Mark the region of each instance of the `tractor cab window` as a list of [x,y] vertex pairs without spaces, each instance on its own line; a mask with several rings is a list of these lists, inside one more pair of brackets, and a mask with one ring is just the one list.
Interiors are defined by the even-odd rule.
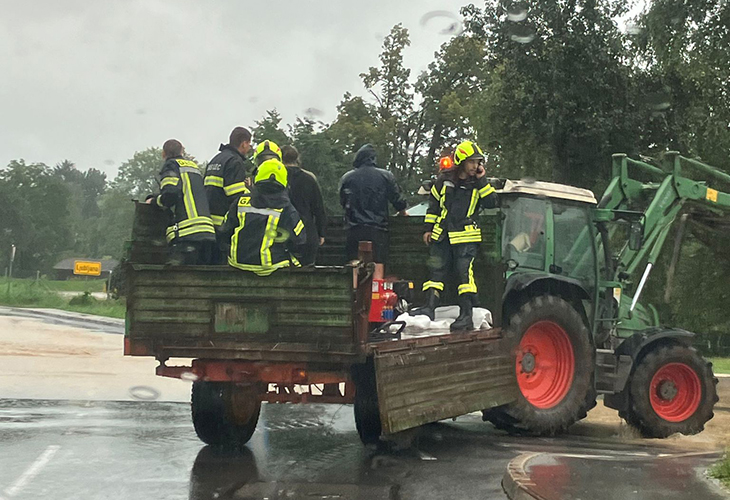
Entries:
[[501,208],[505,216],[502,239],[503,250],[502,254],[507,261],[511,260],[517,263],[518,267],[536,269],[540,270],[544,269],[546,244],[545,229],[545,221],[547,210],[547,202],[541,199],[525,197],[502,199]]
[[560,274],[591,282],[595,280],[595,255],[593,241],[594,236],[591,231],[588,207],[581,205],[572,205],[567,203],[553,202],[554,240],[554,260],[555,268]]

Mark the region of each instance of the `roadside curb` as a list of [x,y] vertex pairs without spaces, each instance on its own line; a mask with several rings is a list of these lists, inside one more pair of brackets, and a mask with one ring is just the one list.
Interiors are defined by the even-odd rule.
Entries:
[[531,460],[543,454],[544,453],[526,453],[518,456],[510,461],[502,480],[502,487],[510,500],[544,500],[544,497],[536,493],[532,489],[535,485],[526,471],[526,464]]
[[71,321],[80,321],[86,323],[107,327],[118,328],[124,328],[125,320],[116,318],[112,318],[82,313],[69,312],[56,309],[32,308],[24,308],[0,306],[0,315],[17,316],[40,319],[51,319]]

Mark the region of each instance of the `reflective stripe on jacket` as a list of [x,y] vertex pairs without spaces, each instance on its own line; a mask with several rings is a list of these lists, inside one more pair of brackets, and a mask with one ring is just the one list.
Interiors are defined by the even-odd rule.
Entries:
[[173,212],[174,223],[166,229],[166,238],[169,243],[176,239],[201,240],[215,240],[215,231],[203,185],[203,179],[200,170],[194,162],[180,158],[171,158],[166,160],[160,172],[160,194],[157,198],[157,205],[163,208],[168,208]]
[[250,162],[232,146],[220,144],[219,153],[211,159],[206,168],[204,179],[205,190],[209,201],[212,219],[215,226],[221,226],[230,204],[236,200],[238,196],[249,192],[245,182]]
[[245,194],[232,204],[221,227],[221,234],[224,239],[230,239],[230,249],[228,259],[229,265],[244,270],[253,272],[261,276],[266,276],[278,269],[300,264],[291,252],[306,241],[306,233],[304,224],[284,191],[271,196],[255,194]]
[[491,208],[496,206],[496,197],[495,190],[487,181],[485,177],[478,179],[472,177],[464,180],[458,178],[457,169],[453,171],[442,173],[432,186],[429,198],[429,207],[425,217],[426,231],[431,232],[433,241],[440,241],[447,235],[451,244],[456,244],[481,242],[481,231],[475,219],[482,208]]

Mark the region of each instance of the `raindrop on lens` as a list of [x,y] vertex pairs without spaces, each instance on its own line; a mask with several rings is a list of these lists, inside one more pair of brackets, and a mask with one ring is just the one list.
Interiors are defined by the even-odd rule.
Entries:
[[521,25],[514,25],[509,28],[510,36],[510,40],[518,43],[525,44],[532,42],[536,36],[535,29],[529,26]]
[[658,112],[664,111],[668,110],[671,106],[671,99],[669,95],[665,92],[659,91],[661,92],[654,92],[647,94],[645,99],[647,104],[651,110]]
[[129,393],[132,398],[143,401],[152,401],[158,399],[160,396],[160,392],[153,388],[148,386],[134,386],[129,389]]
[[524,21],[527,17],[528,13],[528,9],[526,4],[520,2],[507,6],[502,6],[506,12],[508,20],[514,22],[519,22]]
[[310,107],[306,109],[305,108],[304,113],[305,117],[308,118],[312,119],[320,117],[324,114],[320,109],[312,107]]
[[426,26],[432,19],[440,19],[449,20],[450,22],[447,26],[439,31],[439,34],[458,36],[464,32],[464,28],[460,18],[452,12],[443,10],[437,10],[435,11],[431,11],[423,15],[420,20],[420,26]]
[[641,26],[637,24],[633,23],[627,23],[625,29],[627,34],[630,35],[637,35],[641,34],[642,30]]

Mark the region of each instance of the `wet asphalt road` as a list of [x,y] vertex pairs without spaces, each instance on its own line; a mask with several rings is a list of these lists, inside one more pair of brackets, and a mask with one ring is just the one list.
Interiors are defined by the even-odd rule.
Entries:
[[[199,442],[190,421],[189,404],[154,401],[122,402],[0,399],[0,500],[23,499],[252,499],[361,500],[395,499],[506,499],[501,483],[509,462],[526,453],[534,454],[524,467],[535,487],[546,500],[659,499],[709,500],[727,498],[700,477],[704,469],[719,457],[719,452],[686,455],[686,451],[666,444],[637,440],[624,440],[614,435],[623,429],[586,421],[573,426],[571,435],[552,438],[510,436],[481,421],[479,414],[466,415],[455,421],[426,426],[406,436],[396,447],[376,449],[363,447],[358,439],[350,406],[326,405],[263,405],[258,429],[242,455],[220,454]],[[13,314],[57,324],[121,334],[121,325],[59,312],[48,318],[46,311],[0,310],[0,314]]]
[[[217,453],[198,441],[190,423],[189,404],[153,402],[85,402],[0,399],[0,497],[4,499],[182,499],[201,500],[236,498],[269,500],[291,498],[339,500],[357,499],[506,499],[500,483],[510,460],[524,452],[550,451],[566,454],[534,463],[553,498],[642,498],[664,498],[667,480],[678,495],[672,498],[714,499],[723,497],[700,481],[701,490],[685,491],[687,484],[718,455],[677,458],[655,458],[678,450],[612,440],[570,436],[553,439],[508,436],[481,422],[477,415],[464,416],[457,421],[426,426],[417,433],[410,448],[401,451],[366,449],[358,440],[350,406],[320,405],[264,405],[259,426],[245,453],[235,456]],[[618,483],[621,470],[632,472],[631,480]],[[578,485],[576,492],[560,489],[561,483]],[[614,484],[617,495],[597,495],[595,491],[609,493]],[[593,488],[597,481],[602,484],[599,490]]]

